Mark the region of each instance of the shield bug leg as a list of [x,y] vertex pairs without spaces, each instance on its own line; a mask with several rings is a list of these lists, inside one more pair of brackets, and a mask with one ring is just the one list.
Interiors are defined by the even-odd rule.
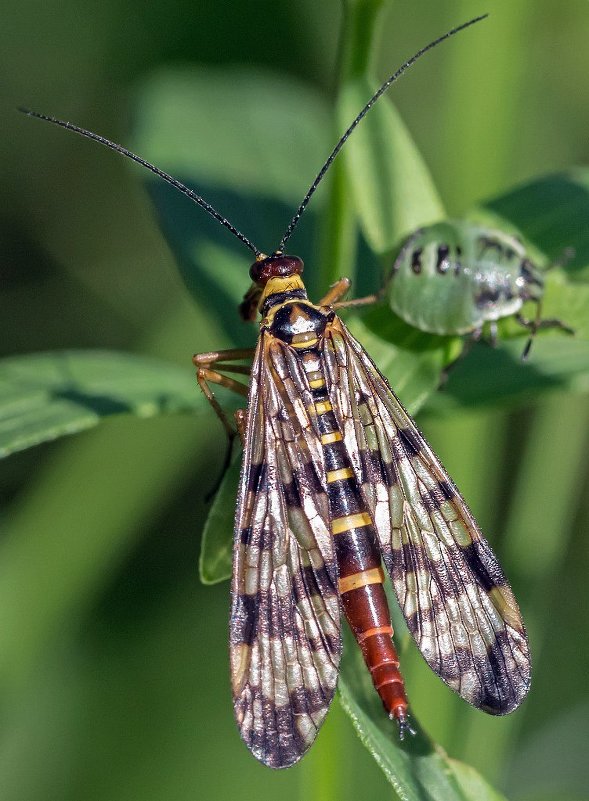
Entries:
[[559,319],[553,318],[541,318],[541,304],[537,305],[537,314],[535,319],[531,320],[518,313],[514,316],[518,323],[530,331],[530,335],[523,350],[521,358],[523,362],[528,358],[533,342],[538,330],[545,328],[557,328],[570,335],[575,335],[575,330]]
[[471,332],[469,336],[463,340],[462,350],[458,355],[442,369],[438,389],[443,390],[448,380],[450,374],[459,363],[468,355],[475,344],[482,339],[482,327],[480,327]]
[[488,341],[491,347],[496,347],[498,342],[498,329],[496,321],[491,321],[489,325],[489,336]]
[[[537,299],[536,314],[535,318],[531,320],[525,317],[520,313],[516,314],[515,318],[519,324],[526,328],[530,331],[530,335],[527,341],[522,354],[522,361],[526,360],[530,352],[533,340],[538,330],[542,328],[557,328],[571,335],[575,335],[575,330],[559,319],[553,318],[547,318],[543,319],[541,316],[541,299]],[[545,272],[553,269],[565,267],[576,255],[576,250],[571,247],[567,247],[545,268]]]

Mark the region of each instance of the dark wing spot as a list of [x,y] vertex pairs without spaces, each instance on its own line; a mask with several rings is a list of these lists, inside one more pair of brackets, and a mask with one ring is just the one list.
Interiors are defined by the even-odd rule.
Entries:
[[251,595],[241,594],[236,598],[232,612],[231,643],[233,645],[243,642],[249,646],[253,644],[256,639],[258,632],[260,597],[259,593]]
[[451,500],[455,497],[456,493],[455,489],[451,483],[444,480],[438,482],[440,489],[444,496],[446,500]]
[[399,429],[398,434],[406,454],[410,457],[417,456],[420,452],[420,445],[416,432],[409,428],[405,429]]
[[478,584],[488,591],[497,586],[502,586],[507,583],[501,569],[493,553],[487,543],[483,540],[478,540],[473,542],[469,545],[461,548],[464,557],[472,573]]
[[265,462],[258,464],[252,464],[250,470],[248,478],[248,490],[254,493],[256,493],[267,488],[267,466]]

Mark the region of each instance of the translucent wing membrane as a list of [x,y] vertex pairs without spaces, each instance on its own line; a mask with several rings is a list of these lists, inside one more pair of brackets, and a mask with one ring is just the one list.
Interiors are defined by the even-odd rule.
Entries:
[[[289,345],[263,330],[252,367],[245,448],[236,519],[230,635],[232,679],[235,713],[242,737],[257,758],[271,767],[285,767],[297,761],[311,745],[334,696],[341,650],[338,572],[328,504],[328,483],[313,393],[297,352]],[[530,666],[526,635],[515,600],[496,560],[459,493],[378,370],[337,317],[325,327],[318,354],[327,392],[345,449],[376,532],[381,553],[409,627],[424,657],[433,670],[468,702],[493,714],[505,714],[518,706],[529,688]]]
[[524,626],[514,596],[494,556],[460,494],[379,371],[338,318],[326,333],[324,352],[329,393],[358,480],[374,519],[383,558],[409,628],[429,666],[468,702],[493,714],[505,714],[518,706],[528,691],[530,680],[530,658]]
[[341,649],[337,571],[326,511],[327,505],[321,478],[322,466],[320,443],[305,410],[304,398],[310,393],[304,375],[283,344],[262,333],[253,364],[248,407],[248,421],[236,519],[230,626],[231,667],[235,714],[242,737],[257,758],[271,767],[286,767],[297,761],[312,744],[335,692]]

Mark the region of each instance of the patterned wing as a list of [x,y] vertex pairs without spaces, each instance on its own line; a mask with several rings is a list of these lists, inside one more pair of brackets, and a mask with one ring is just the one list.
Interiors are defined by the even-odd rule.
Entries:
[[286,347],[266,333],[261,336],[252,369],[247,428],[236,515],[230,625],[231,672],[235,715],[241,735],[253,754],[262,762],[274,768],[292,766],[311,745],[326,714],[335,691],[341,647],[337,570],[327,518],[327,501],[320,477],[323,471],[319,440],[307,415],[310,395],[305,375],[290,358]]
[[376,524],[382,556],[394,586],[401,609],[419,649],[431,668],[469,703],[493,714],[505,714],[516,708],[524,698],[530,685],[530,658],[526,634],[517,604],[497,561],[459,492],[375,365],[339,319],[335,319],[325,343],[326,370],[331,400],[359,481]]

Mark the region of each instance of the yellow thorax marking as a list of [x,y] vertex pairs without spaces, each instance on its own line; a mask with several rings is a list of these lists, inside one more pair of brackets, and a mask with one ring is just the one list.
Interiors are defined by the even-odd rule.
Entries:
[[290,343],[292,347],[296,348],[305,349],[314,346],[318,341],[318,337],[314,331],[307,331],[305,332],[301,332],[293,335]]
[[301,290],[305,289],[303,282],[299,275],[293,275],[286,277],[273,277],[269,279],[262,291],[260,302],[260,309],[268,297],[274,294]]

